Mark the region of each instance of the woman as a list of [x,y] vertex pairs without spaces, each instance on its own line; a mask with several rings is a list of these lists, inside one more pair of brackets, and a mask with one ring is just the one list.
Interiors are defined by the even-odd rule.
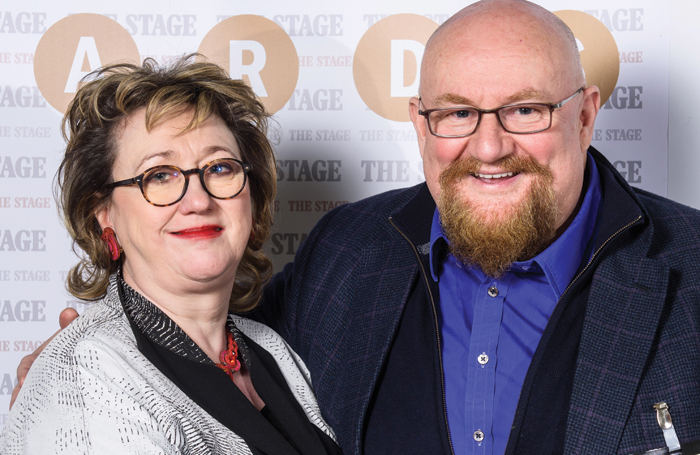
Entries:
[[103,69],[81,87],[64,117],[68,144],[58,177],[59,198],[69,233],[86,256],[68,275],[68,290],[79,299],[100,300],[50,343],[32,367],[0,437],[0,453],[199,453],[255,454],[340,453],[331,430],[321,418],[304,364],[276,333],[259,323],[228,314],[229,310],[246,311],[255,306],[273,267],[260,249],[269,235],[276,184],[274,153],[266,137],[267,117],[261,104],[243,82],[229,79],[222,69],[211,63],[192,63],[189,56],[164,69],[147,59],[142,66],[122,64]]

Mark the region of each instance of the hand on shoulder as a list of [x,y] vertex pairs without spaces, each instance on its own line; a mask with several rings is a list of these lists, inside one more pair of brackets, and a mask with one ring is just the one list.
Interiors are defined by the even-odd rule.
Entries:
[[72,308],[66,308],[59,314],[59,321],[60,329],[42,344],[32,353],[22,358],[17,368],[17,374],[18,382],[13,391],[10,402],[10,409],[11,409],[17,397],[31,366],[39,355],[52,339],[65,328],[74,320],[79,316],[76,310]]

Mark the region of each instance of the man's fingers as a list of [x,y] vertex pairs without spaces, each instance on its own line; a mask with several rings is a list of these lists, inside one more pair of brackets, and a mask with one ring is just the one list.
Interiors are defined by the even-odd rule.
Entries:
[[59,324],[62,330],[66,327],[74,320],[79,316],[76,310],[72,308],[66,308],[60,313],[59,318]]
[[13,390],[11,397],[10,404],[10,410],[13,405],[16,399],[21,387],[32,364],[37,357],[41,351],[50,340],[49,339],[32,353],[22,358],[19,365],[17,369],[17,373],[18,383]]
[[47,345],[60,331],[69,325],[74,320],[79,316],[76,310],[71,308],[66,308],[59,314],[59,325],[62,328],[53,335],[42,344],[32,353],[22,358],[17,369],[18,384],[13,390],[10,402],[10,408],[12,407],[22,386],[32,364]]
[[9,406],[10,410],[11,409],[19,393],[21,386],[21,385],[18,381],[18,385],[13,389]]

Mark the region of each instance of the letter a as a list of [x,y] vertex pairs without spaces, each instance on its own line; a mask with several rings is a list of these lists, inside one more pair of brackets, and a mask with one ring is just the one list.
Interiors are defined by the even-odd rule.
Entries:
[[[63,93],[76,93],[78,84],[82,78],[90,72],[101,67],[101,63],[94,37],[86,36],[80,38],[65,88]],[[86,55],[90,70],[88,71],[81,71]]]
[[[243,75],[247,75],[252,89],[260,97],[267,97],[268,95],[259,72],[264,68],[266,61],[266,51],[262,44],[256,41],[248,40],[230,40],[230,76],[234,79],[243,79]],[[252,52],[253,56],[253,60],[251,64],[247,65],[243,65],[243,52],[246,50]]]
[[[390,97],[409,97],[417,94],[420,79],[419,74],[420,66],[424,50],[424,46],[419,42],[412,40],[391,40],[390,85]],[[417,66],[416,77],[412,84],[408,86],[404,86],[404,74],[405,70],[404,51],[408,51],[414,54]]]

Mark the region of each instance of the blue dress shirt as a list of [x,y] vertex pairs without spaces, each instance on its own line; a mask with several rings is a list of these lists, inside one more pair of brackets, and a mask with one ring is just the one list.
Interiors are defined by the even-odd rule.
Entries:
[[478,267],[466,267],[448,253],[447,240],[442,230],[436,208],[431,229],[430,253],[431,274],[439,287],[440,326],[448,422],[455,454],[504,454],[524,379],[545,327],[557,303],[584,261],[590,259],[595,238],[597,213],[602,199],[599,176],[594,160],[589,155],[587,160],[588,186],[581,207],[569,227],[546,249],[531,260],[515,263],[501,279],[488,278]]

